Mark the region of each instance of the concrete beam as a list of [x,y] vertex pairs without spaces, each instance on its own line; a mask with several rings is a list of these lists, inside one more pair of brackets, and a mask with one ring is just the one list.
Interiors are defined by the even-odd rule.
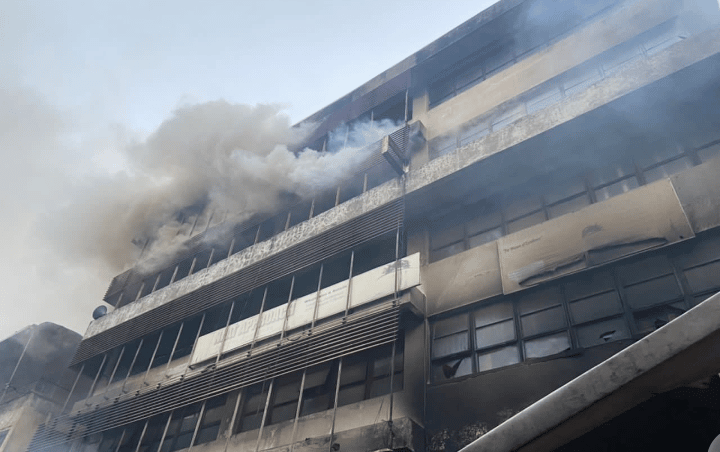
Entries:
[[720,294],[716,294],[689,311],[598,365],[536,402],[464,448],[460,452],[552,451],[657,394],[691,383],[720,371]]

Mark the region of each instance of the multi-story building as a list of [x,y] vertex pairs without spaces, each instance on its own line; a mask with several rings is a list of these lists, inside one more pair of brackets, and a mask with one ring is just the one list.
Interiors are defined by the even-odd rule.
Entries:
[[292,204],[286,210],[223,229],[208,218],[188,217],[186,253],[158,271],[131,270],[113,279],[105,299],[115,310],[91,323],[73,360],[83,398],[40,428],[30,450],[118,451],[280,451],[469,450],[641,450],[683,444],[688,451],[705,449],[720,431],[717,373],[720,369],[720,299],[711,296],[720,288],[720,33],[716,0],[502,0],[306,120],[319,124],[306,145],[323,150],[329,133],[341,124],[382,119],[397,121],[399,129],[371,147],[368,158],[338,187]]
[[80,335],[61,326],[51,323],[29,326],[0,342],[0,424],[0,451],[7,452],[26,450],[37,428],[51,416],[56,416],[77,400],[77,395],[71,396],[72,386],[78,374],[67,368],[81,339]]

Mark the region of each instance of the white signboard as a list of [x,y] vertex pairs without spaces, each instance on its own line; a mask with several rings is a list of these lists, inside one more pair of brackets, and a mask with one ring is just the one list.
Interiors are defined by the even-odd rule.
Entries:
[[[286,321],[288,330],[311,324],[317,307],[317,319],[325,318],[344,311],[348,302],[350,308],[362,305],[394,293],[396,276],[396,263],[393,262],[353,277],[351,281],[346,280],[323,289],[318,293],[312,293],[247,319],[240,321],[229,326],[200,337],[191,360],[192,365],[214,358],[221,352],[225,353],[240,348],[257,340],[279,335]],[[400,260],[397,275],[398,290],[405,290],[420,284],[420,255],[417,253]],[[256,326],[260,317],[260,327]]]

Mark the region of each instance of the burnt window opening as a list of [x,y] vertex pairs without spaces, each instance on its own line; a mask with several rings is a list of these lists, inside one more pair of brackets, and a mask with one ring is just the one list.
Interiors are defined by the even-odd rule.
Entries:
[[432,380],[436,382],[506,366],[530,359],[557,355],[569,349],[588,348],[619,340],[637,340],[671,321],[720,290],[720,281],[716,276],[720,270],[720,233],[701,234],[692,241],[625,260],[612,266],[565,277],[554,283],[509,296],[502,296],[458,313],[439,317],[432,321]]
[[720,145],[714,141],[695,149],[686,149],[675,146],[652,146],[652,153],[623,160],[612,161],[583,175],[577,175],[552,184],[542,183],[533,188],[537,193],[524,193],[522,187],[504,194],[501,202],[500,196],[491,197],[469,206],[463,206],[448,213],[443,213],[430,220],[430,237],[429,256],[430,262],[435,262],[475,247],[498,239],[503,236],[579,210],[591,204],[604,201],[660,179],[666,178],[685,169],[704,162],[710,156],[720,156]]

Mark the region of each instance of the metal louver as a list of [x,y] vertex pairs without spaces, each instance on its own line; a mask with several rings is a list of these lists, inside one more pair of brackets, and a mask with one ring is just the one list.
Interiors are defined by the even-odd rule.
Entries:
[[220,304],[244,293],[309,266],[396,229],[403,220],[404,212],[404,199],[397,199],[356,218],[346,222],[232,274],[154,309],[88,338],[81,342],[71,364],[71,366],[108,351],[117,346],[127,343]]
[[204,367],[167,381],[159,387],[148,388],[144,392],[132,393],[103,407],[97,407],[91,411],[62,416],[40,426],[29,447],[29,451],[47,450],[64,443],[150,417],[256,383],[290,373],[307,367],[391,342],[396,339],[398,331],[399,308],[394,300],[315,327],[309,335],[307,331],[286,337],[280,345],[276,342],[255,349],[249,358],[245,354],[220,361],[217,367]]

